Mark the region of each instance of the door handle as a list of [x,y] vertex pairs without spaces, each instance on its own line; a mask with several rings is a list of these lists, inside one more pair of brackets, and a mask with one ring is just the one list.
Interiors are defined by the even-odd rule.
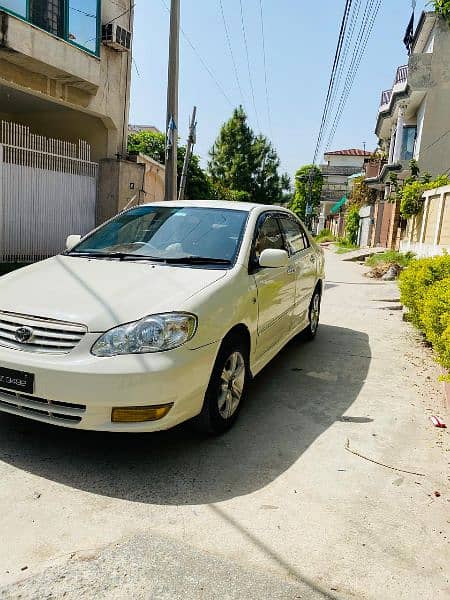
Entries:
[[310,260],[311,262],[315,262],[315,260],[316,260],[314,255],[310,255]]

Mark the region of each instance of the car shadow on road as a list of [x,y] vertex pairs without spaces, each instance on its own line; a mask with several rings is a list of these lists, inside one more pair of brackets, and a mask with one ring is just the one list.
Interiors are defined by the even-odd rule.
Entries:
[[68,430],[0,413],[0,460],[26,472],[78,489],[105,496],[152,504],[193,504],[214,503],[253,492],[267,485],[287,470],[324,431],[342,418],[357,397],[365,380],[371,359],[368,337],[364,332],[323,324],[315,341],[311,343],[292,341],[279,355],[252,383],[248,399],[234,428],[220,438],[203,438],[184,425],[171,431],[154,434],[113,434]]

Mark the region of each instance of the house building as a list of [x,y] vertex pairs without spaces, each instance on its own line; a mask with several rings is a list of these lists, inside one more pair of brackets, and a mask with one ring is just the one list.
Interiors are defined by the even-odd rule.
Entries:
[[155,133],[161,133],[161,131],[155,126],[151,125],[147,125],[129,124],[128,129],[129,134],[136,133],[146,132]]
[[[343,149],[324,153],[324,163],[320,165],[324,180],[323,185],[320,204],[319,218],[317,232],[319,232],[326,227],[331,227],[333,220],[338,220],[339,216],[336,210],[332,210],[337,203],[346,196],[348,188],[348,178],[362,171],[365,161],[370,157],[370,152],[359,149]],[[342,208],[345,204],[343,201]]]
[[394,196],[395,187],[411,174],[410,161],[415,159],[422,174],[429,173],[434,177],[450,171],[450,82],[448,72],[450,57],[450,30],[446,21],[434,12],[423,12],[412,39],[408,63],[397,69],[392,88],[382,92],[375,130],[384,159],[371,165],[366,175],[366,184],[377,191],[374,218],[376,223],[371,242],[373,246],[384,246],[397,249],[406,230],[406,221],[401,219],[399,202]]
[[[116,213],[121,204],[128,201],[140,185],[139,178],[143,168],[134,163],[126,164],[131,69],[131,39],[133,27],[133,0],[0,0],[0,146],[3,150],[0,159],[0,166],[13,165],[21,169],[8,168],[18,181],[28,181],[29,169],[37,166],[39,177],[29,181],[28,192],[34,194],[34,204],[43,207],[59,192],[68,195],[67,204],[83,196],[83,210],[90,215],[83,227],[100,222]],[[13,203],[22,201],[13,194],[18,184],[8,180],[11,188],[1,190]],[[56,173],[64,173],[64,189],[58,188]],[[78,225],[74,214],[72,221],[72,228]],[[125,179],[119,188],[119,179]],[[43,198],[44,187],[47,191]]]

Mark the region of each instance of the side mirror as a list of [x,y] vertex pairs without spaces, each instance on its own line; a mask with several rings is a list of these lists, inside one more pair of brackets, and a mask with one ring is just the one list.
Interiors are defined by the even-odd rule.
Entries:
[[279,249],[266,249],[261,252],[259,260],[259,265],[262,267],[274,268],[287,267],[289,260],[289,256],[287,251]]
[[73,247],[77,245],[81,240],[81,235],[69,235],[66,240],[66,250],[70,251]]

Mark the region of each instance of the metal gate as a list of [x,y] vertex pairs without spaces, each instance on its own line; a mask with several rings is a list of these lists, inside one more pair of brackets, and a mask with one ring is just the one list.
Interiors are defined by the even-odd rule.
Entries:
[[60,253],[64,249],[66,236],[73,233],[83,235],[95,226],[95,217],[98,165],[90,160],[90,145],[80,139],[76,144],[31,133],[28,127],[13,123],[2,121],[0,131],[0,261],[6,262],[19,261],[34,261]]

